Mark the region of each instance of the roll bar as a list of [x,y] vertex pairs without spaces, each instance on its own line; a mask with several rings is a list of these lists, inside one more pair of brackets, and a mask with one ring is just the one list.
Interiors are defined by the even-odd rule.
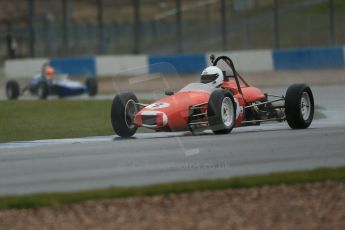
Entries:
[[238,90],[243,96],[242,90],[240,85],[239,76],[243,82],[247,85],[249,85],[244,80],[237,72],[234,65],[233,61],[227,56],[220,56],[216,58],[214,54],[213,54],[211,55],[210,56],[210,60],[213,65],[213,66],[217,66],[218,62],[221,60],[223,60],[231,69],[233,73],[234,79],[235,77],[236,84],[238,88]]

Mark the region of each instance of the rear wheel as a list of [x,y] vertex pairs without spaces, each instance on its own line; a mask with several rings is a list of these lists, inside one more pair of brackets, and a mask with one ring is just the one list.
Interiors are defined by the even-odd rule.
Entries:
[[46,81],[41,81],[38,83],[37,92],[37,96],[41,99],[46,99],[48,96],[49,91],[48,84]]
[[304,129],[309,127],[312,122],[314,114],[314,100],[312,92],[309,86],[302,84],[296,84],[289,87],[286,93],[285,104],[285,108],[286,118],[289,125],[292,129]]
[[88,78],[85,83],[88,91],[88,95],[92,97],[93,96],[97,95],[98,89],[98,87],[97,80],[93,78]]
[[135,116],[138,111],[138,105],[137,107],[138,100],[134,93],[122,93],[115,96],[113,101],[111,111],[111,120],[113,129],[118,136],[125,137],[129,137],[133,136],[136,132],[137,128],[138,128],[134,121]]
[[207,111],[209,125],[212,130],[215,134],[227,134],[231,132],[235,125],[236,115],[236,104],[234,100],[233,96],[229,91],[223,90],[215,90],[211,95],[209,99],[208,106],[208,113]]
[[20,93],[20,89],[19,85],[17,81],[11,80],[12,81],[8,81],[6,85],[6,95],[9,100],[13,100],[18,98]]

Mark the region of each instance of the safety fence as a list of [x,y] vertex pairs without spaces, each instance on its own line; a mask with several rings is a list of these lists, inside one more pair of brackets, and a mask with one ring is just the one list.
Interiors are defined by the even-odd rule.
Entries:
[[0,57],[0,61],[10,58],[39,57],[64,57],[68,56],[138,54],[177,54],[204,53],[216,50],[229,50],[276,49],[331,46],[345,45],[345,0],[339,0],[163,0],[134,0],[130,1],[116,0],[58,0],[54,1],[40,0],[17,0],[15,1],[0,1]]

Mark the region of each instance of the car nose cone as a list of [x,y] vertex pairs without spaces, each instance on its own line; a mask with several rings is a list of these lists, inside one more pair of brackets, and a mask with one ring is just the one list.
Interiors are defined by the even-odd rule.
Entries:
[[165,127],[168,123],[168,119],[167,115],[163,112],[159,111],[143,111],[143,112],[137,115],[136,123],[144,127],[153,128],[160,128]]

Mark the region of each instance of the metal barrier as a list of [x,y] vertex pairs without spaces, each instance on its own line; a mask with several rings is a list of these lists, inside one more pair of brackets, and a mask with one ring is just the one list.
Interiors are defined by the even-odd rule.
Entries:
[[[39,72],[43,63],[49,62],[56,68],[57,72],[79,76],[95,76],[99,77],[108,76],[115,76],[149,74],[157,73],[170,74],[199,74],[209,63],[209,58],[210,52],[206,54],[153,56],[149,55],[100,56],[90,57],[55,59],[30,59],[8,60],[5,63],[5,73],[8,78],[29,77]],[[216,52],[216,56],[223,55],[227,55],[232,58],[239,71],[244,72],[276,71],[283,70],[317,69],[326,68],[345,68],[344,53],[344,48],[340,47],[327,47],[325,48],[291,49],[281,50],[250,50],[238,52]]]

